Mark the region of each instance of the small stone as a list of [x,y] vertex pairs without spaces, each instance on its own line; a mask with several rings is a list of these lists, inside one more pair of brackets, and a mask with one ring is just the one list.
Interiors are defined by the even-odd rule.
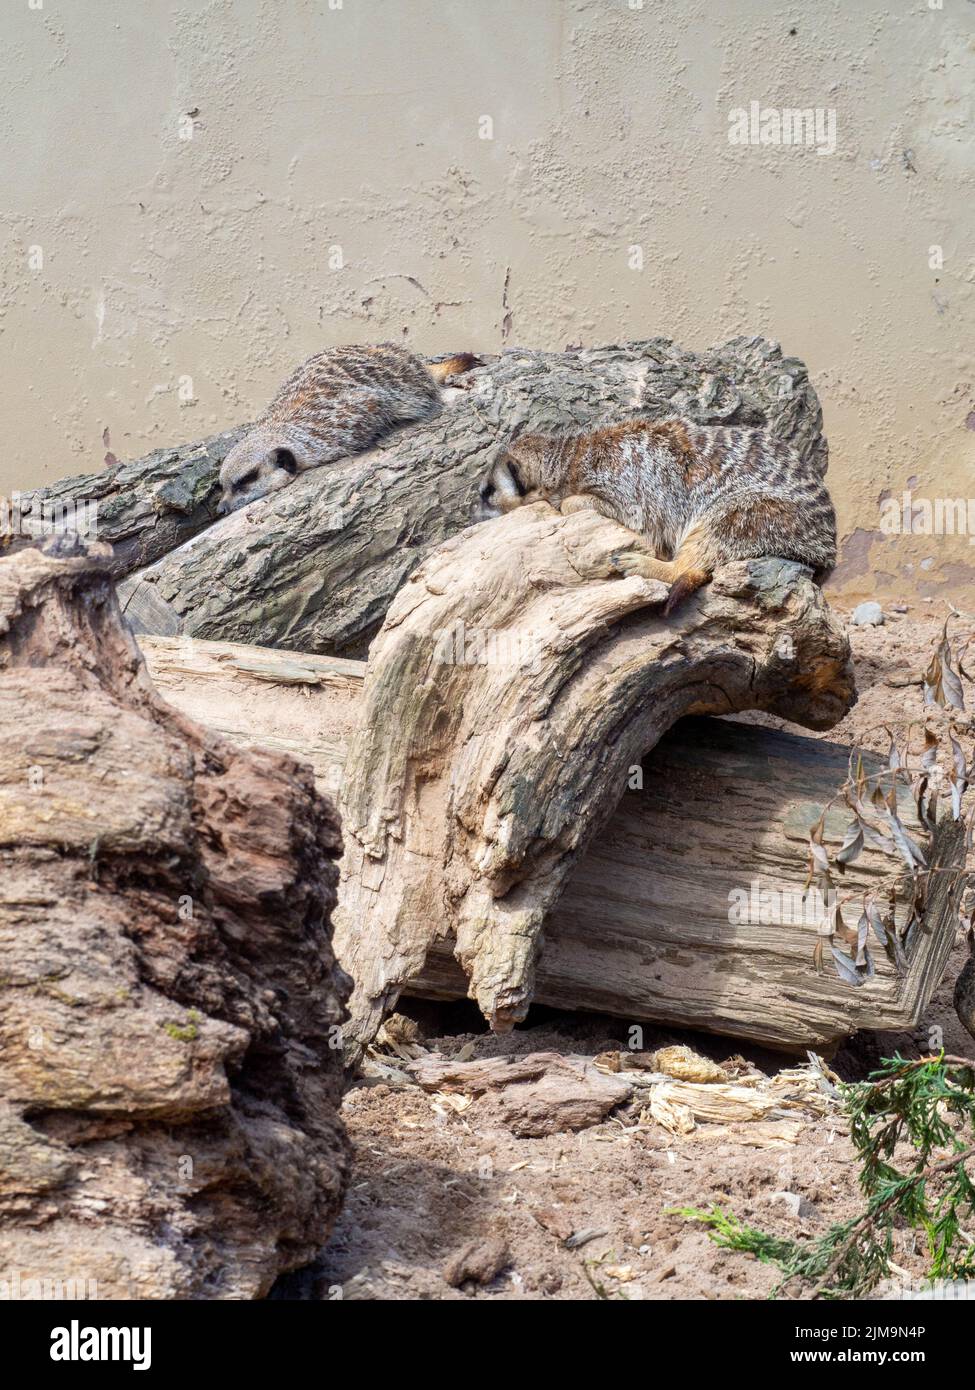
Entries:
[[685,1045],[674,1045],[657,1050],[650,1054],[650,1061],[653,1069],[679,1080],[702,1083],[727,1082],[728,1073],[716,1063],[700,1055]]
[[884,624],[884,615],[880,603],[871,601],[859,604],[852,612],[850,620],[852,624],[863,626],[879,626]]
[[504,1241],[495,1237],[482,1241],[474,1240],[467,1243],[448,1259],[443,1270],[443,1278],[449,1286],[457,1288],[468,1282],[483,1285],[491,1282],[510,1261],[509,1250]]
[[792,1192],[784,1191],[772,1193],[769,1198],[770,1201],[781,1201],[787,1208],[792,1216],[797,1218],[799,1215],[801,1200],[800,1195]]
[[900,614],[906,614],[909,610],[908,605],[904,603],[896,603],[889,606],[892,612]]
[[532,1213],[537,1223],[544,1229],[561,1241],[566,1241],[573,1235],[574,1227],[571,1218],[564,1212],[551,1207],[537,1209]]
[[783,1202],[793,1218],[802,1221],[818,1218],[818,1212],[814,1204],[800,1194],[789,1191],[781,1191],[770,1194],[769,1200]]

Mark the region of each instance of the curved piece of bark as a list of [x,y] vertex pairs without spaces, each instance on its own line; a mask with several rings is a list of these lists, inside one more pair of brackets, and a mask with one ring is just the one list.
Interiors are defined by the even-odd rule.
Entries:
[[0,1267],[17,1271],[25,1289],[81,1280],[83,1296],[105,1298],[248,1298],[263,1295],[278,1275],[315,1257],[340,1209],[350,1156],[339,1114],[342,1077],[338,1041],[348,984],[332,955],[329,928],[341,843],[335,810],[315,792],[309,767],[280,753],[240,749],[179,713],[156,694],[120,614],[104,546],[89,553],[62,543],[54,554],[33,548],[0,564]]
[[629,771],[681,715],[765,709],[812,728],[829,728],[856,700],[848,641],[804,567],[774,559],[730,565],[667,622],[658,614],[666,586],[636,578],[617,578],[616,555],[633,547],[632,533],[591,511],[562,516],[541,502],[467,531],[434,551],[398,594],[370,654],[360,725],[349,749],[343,788],[346,887],[337,917],[336,950],[357,981],[352,1001],[352,1035],[368,1041],[408,978],[420,972],[433,939],[452,931],[471,991],[494,1028],[503,1029],[523,1017],[530,1003],[542,922],[591,836],[606,822],[626,788]]
[[363,655],[398,588],[431,549],[468,526],[479,483],[499,445],[518,426],[553,432],[641,415],[658,417],[679,412],[703,423],[765,424],[825,472],[827,455],[819,403],[802,364],[762,338],[739,338],[707,353],[689,354],[666,339],[561,353],[512,350],[467,376],[468,390],[447,389],[443,414],[397,432],[380,448],[305,475],[282,491],[224,519],[119,586],[125,613],[137,632],[216,638],[321,653]]

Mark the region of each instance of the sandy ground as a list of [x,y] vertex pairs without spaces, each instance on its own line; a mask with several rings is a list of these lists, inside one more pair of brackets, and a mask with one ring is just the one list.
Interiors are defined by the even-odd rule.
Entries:
[[[721,1251],[702,1231],[671,1209],[716,1203],[770,1232],[813,1238],[828,1224],[860,1210],[856,1163],[840,1117],[808,1122],[797,1144],[755,1148],[744,1124],[731,1136],[706,1125],[681,1138],[640,1117],[641,1103],[628,1103],[590,1129],[522,1139],[471,1111],[456,1114],[416,1087],[379,1084],[355,1086],[346,1097],[345,1118],[356,1148],[356,1170],[343,1215],[320,1265],[281,1282],[276,1297],[371,1299],[732,1299],[765,1297],[778,1278],[777,1271],[744,1254]],[[922,706],[918,681],[940,632],[945,613],[922,605],[909,614],[888,613],[886,627],[851,629],[860,693],[859,705],[828,738],[887,752],[886,724],[902,741]],[[542,1050],[594,1056],[626,1041],[619,1021],[537,1009],[516,1033],[500,1039],[485,1033],[473,1006],[417,1004],[404,1006],[419,1024],[423,1047],[454,1057],[462,1048],[474,1058]],[[931,1027],[941,1028],[947,1050],[972,1055],[973,1044],[956,1019],[950,994],[965,951],[960,945],[938,992],[913,1035],[858,1034],[837,1053],[830,1064],[843,1079],[860,1079],[883,1055],[928,1051]],[[682,1041],[720,1063],[739,1053],[770,1075],[787,1063],[780,1057],[733,1040],[647,1028],[646,1048]],[[450,1287],[443,1273],[452,1256],[470,1241],[488,1243],[486,1262],[502,1266],[487,1282]],[[895,1262],[912,1277],[923,1272],[912,1232],[898,1232]]]

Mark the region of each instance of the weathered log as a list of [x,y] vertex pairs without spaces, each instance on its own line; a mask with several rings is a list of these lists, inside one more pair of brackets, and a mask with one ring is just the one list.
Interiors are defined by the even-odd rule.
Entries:
[[313,1259],[337,1215],[347,1178],[349,1148],[340,1122],[341,1054],[336,1049],[349,981],[335,966],[328,933],[341,843],[334,809],[315,791],[308,766],[274,752],[242,750],[183,716],[157,695],[119,611],[105,550],[63,544],[47,552],[32,548],[0,563],[0,1267],[16,1274],[23,1297],[61,1297],[70,1283],[78,1296],[104,1298],[248,1298],[264,1294],[278,1274]]
[[301,758],[312,765],[318,789],[330,797],[338,796],[349,743],[359,720],[365,662],[194,638],[142,635],[138,639],[152,680],[165,697],[185,714],[243,746],[264,746]]
[[502,441],[518,426],[557,431],[643,414],[656,417],[680,412],[704,423],[765,424],[825,472],[827,455],[819,403],[802,364],[762,338],[739,338],[703,354],[689,354],[665,339],[561,354],[513,350],[468,375],[469,389],[445,391],[446,410],[438,417],[396,432],[382,447],[297,479],[291,486],[220,521],[127,580],[119,587],[125,613],[137,631],[226,639],[313,652],[363,655],[397,590],[430,550],[468,526],[477,486]]
[[[822,975],[812,968],[818,918],[800,902],[809,832],[846,776],[850,751],[846,746],[719,720],[693,718],[681,721],[642,762],[641,789],[629,789],[568,878],[562,898],[547,916],[534,997],[543,1004],[605,1012],[635,1022],[655,1020],[753,1038],[782,1048],[825,1047],[858,1029],[905,1030],[915,1026],[943,972],[955,936],[947,877],[937,872],[925,923],[903,975],[896,972],[882,952],[874,951],[876,975],[857,989],[841,980],[830,964]],[[340,785],[349,741],[360,716],[365,663],[188,639],[141,638],[150,673],[160,690],[183,711],[245,745],[264,744],[310,760],[320,787],[333,795]],[[899,883],[899,863],[869,846],[847,871],[845,891],[855,905],[867,890],[883,902],[894,891],[898,924],[905,922],[909,893]],[[423,967],[405,992],[439,998],[464,998],[469,987],[449,935],[435,938]],[[935,849],[935,871],[959,861],[958,831],[944,826]],[[826,821],[826,844],[842,843],[846,818],[834,810]],[[744,921],[733,920],[742,895],[748,900]],[[905,824],[916,823],[910,806],[901,807]]]
[[668,621],[659,616],[667,586],[638,578],[618,579],[620,554],[632,550],[633,535],[595,512],[560,515],[540,502],[468,531],[434,551],[396,597],[370,655],[361,721],[348,753],[341,802],[345,840],[345,887],[337,924],[341,953],[355,980],[350,1032],[367,1042],[407,980],[420,971],[434,937],[451,929],[474,997],[494,1029],[505,1029],[524,1016],[533,994],[535,963],[544,917],[558,900],[570,868],[619,802],[631,769],[681,715],[766,709],[812,728],[830,728],[856,699],[848,641],[803,566],[772,560],[730,565]]
[[[247,427],[241,427],[212,437],[202,442],[155,450],[139,460],[113,463],[99,472],[67,478],[49,486],[20,494],[19,504],[23,533],[21,543],[31,544],[55,529],[82,529],[113,548],[108,564],[117,578],[152,563],[216,521],[221,494],[218,479],[221,462]],[[8,549],[21,548],[15,536]]]
[[[948,819],[941,823],[930,854],[933,885],[923,925],[901,974],[875,944],[873,977],[857,988],[839,977],[828,955],[821,974],[811,964],[823,913],[804,894],[808,835],[848,774],[849,747],[717,720],[683,720],[642,763],[643,790],[629,791],[573,871],[565,892],[548,917],[534,998],[551,1006],[604,1012],[634,1021],[653,1020],[748,1038],[789,1050],[831,1046],[859,1029],[906,1031],[917,1025],[943,975],[955,941],[958,889],[957,870],[964,858],[964,829]],[[911,895],[896,860],[870,848],[846,872],[841,896],[847,921],[856,922],[867,892],[886,904],[893,896],[898,930],[909,920]],[[467,993],[467,980],[447,940],[435,941],[422,971],[409,984],[409,993],[434,998],[458,998]],[[843,842],[849,816],[837,807],[826,816],[825,842],[832,852]],[[909,796],[903,796],[899,810],[905,825],[918,830]]]

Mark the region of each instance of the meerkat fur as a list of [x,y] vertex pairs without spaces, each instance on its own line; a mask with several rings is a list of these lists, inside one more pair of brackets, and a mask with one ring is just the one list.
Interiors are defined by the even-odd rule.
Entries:
[[525,433],[515,438],[499,456],[480,489],[482,519],[543,499],[565,512],[587,507],[613,519],[643,538],[644,544],[619,556],[620,571],[670,583],[665,615],[709,580],[719,566],[733,560],[773,556],[806,563],[822,581],[836,563],[836,524],[832,502],[821,476],[788,445],[761,428],[702,426],[680,417],[657,420],[637,419],[580,434],[553,436]]
[[233,511],[292,482],[296,475],[366,449],[398,425],[430,418],[442,409],[441,384],[480,363],[471,353],[459,354],[427,365],[411,351],[392,343],[328,348],[310,357],[287,378],[256,425],[227,453],[220,471],[223,511]]

